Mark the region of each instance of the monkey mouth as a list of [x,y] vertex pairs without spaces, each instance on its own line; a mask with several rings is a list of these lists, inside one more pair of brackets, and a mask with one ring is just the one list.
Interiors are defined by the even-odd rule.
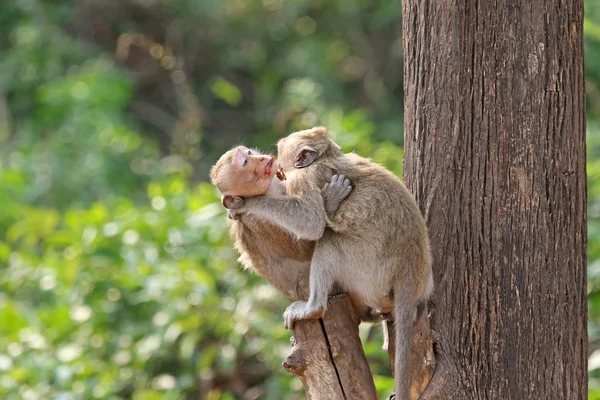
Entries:
[[268,176],[272,175],[271,174],[271,170],[273,163],[275,159],[273,156],[268,162],[265,168],[265,174]]

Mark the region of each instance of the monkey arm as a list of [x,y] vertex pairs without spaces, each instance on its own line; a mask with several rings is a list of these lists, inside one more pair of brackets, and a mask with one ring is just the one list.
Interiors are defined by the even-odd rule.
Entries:
[[267,220],[285,229],[295,235],[300,239],[310,240],[314,241],[321,238],[325,229],[326,223],[326,215],[323,197],[321,195],[320,190],[311,189],[304,192],[301,197],[292,196],[284,197],[278,197],[258,196],[245,199],[244,205],[239,211],[258,216]]

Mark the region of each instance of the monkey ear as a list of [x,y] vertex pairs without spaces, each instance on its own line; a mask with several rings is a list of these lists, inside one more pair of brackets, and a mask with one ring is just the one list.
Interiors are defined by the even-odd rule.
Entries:
[[304,146],[297,155],[295,159],[295,168],[302,168],[310,166],[313,162],[317,159],[318,155],[317,151],[310,147]]
[[313,132],[319,136],[325,137],[328,136],[328,132],[326,127],[320,126],[318,126],[313,128]]
[[225,208],[230,209],[236,209],[240,208],[244,205],[244,201],[241,197],[232,195],[223,195],[221,199],[222,204]]

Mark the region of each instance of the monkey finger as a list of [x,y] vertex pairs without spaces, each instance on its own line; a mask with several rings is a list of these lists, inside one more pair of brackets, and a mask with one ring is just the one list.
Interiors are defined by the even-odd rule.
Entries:
[[291,330],[291,322],[292,322],[289,317],[288,309],[287,308],[283,315],[284,321],[284,328],[287,329]]
[[343,186],[349,186],[350,184],[350,180],[346,178],[343,181]]
[[326,183],[322,189],[322,190],[326,190],[330,185],[329,183]]
[[293,330],[294,326],[294,320],[292,319],[285,319],[284,325],[285,329],[289,330]]
[[336,174],[332,176],[331,180],[331,184],[336,184],[338,181],[338,175]]
[[294,326],[294,322],[295,322],[292,316],[288,314],[286,315],[284,312],[284,325],[285,329],[292,330]]
[[236,208],[241,208],[244,204],[242,198],[235,196],[231,205],[231,208],[238,209]]
[[286,329],[293,329],[294,323],[296,320],[301,319],[302,312],[305,308],[307,303],[304,301],[297,301],[288,306],[284,313],[284,325]]

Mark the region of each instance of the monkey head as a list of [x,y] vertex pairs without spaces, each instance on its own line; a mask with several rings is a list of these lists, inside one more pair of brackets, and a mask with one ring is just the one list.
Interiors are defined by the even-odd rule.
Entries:
[[334,142],[329,136],[325,127],[315,127],[311,129],[295,132],[278,141],[278,153],[279,161],[284,169],[301,168],[307,167],[317,160],[322,157],[336,157],[342,155],[341,147]]
[[280,169],[280,165],[273,156],[262,154],[255,150],[242,146],[237,146],[224,154],[211,169],[210,174],[211,182],[223,193],[222,202],[225,207],[230,209],[235,208],[239,208],[243,203],[242,197],[249,197],[267,194],[273,182],[273,178],[277,176]]

